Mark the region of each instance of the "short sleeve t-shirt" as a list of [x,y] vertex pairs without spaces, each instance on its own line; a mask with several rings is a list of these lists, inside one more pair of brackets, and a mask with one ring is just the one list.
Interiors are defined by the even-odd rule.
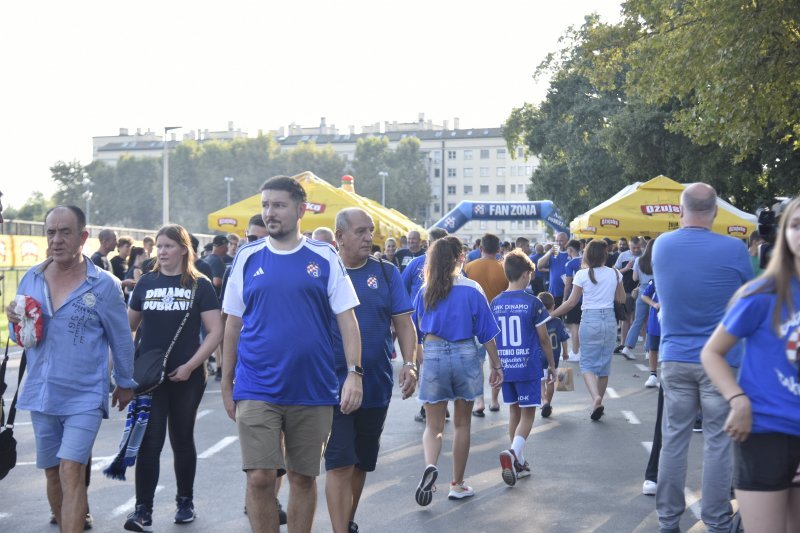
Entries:
[[536,297],[522,290],[503,292],[492,301],[491,308],[500,330],[500,334],[496,338],[498,353],[503,368],[504,380],[510,382],[540,380],[543,354],[536,328],[547,323],[550,317],[542,302]]
[[563,297],[564,293],[564,282],[561,276],[565,274],[565,268],[569,258],[568,254],[565,252],[561,252],[556,256],[551,256],[549,263],[549,292],[554,296]]
[[111,271],[111,265],[106,255],[101,254],[98,250],[91,255],[91,261],[98,267],[106,271]]
[[327,243],[304,238],[295,249],[287,251],[274,249],[268,237],[240,247],[233,264],[226,288],[223,309],[225,313],[242,318],[243,325],[239,340],[233,400],[255,400],[284,405],[334,405],[338,404],[339,390],[336,374],[331,325],[336,315],[357,306],[359,302],[350,279],[335,249]]
[[[360,303],[355,309],[361,337],[361,365],[364,370],[362,407],[369,408],[385,407],[389,405],[392,393],[393,381],[393,368],[391,362],[393,343],[391,328],[392,317],[413,312],[411,301],[402,283],[398,269],[389,262],[381,263],[371,256],[362,267],[347,270],[354,287]],[[333,323],[334,345],[336,352],[336,369],[340,389],[347,376],[347,366],[341,336],[335,319]]]
[[[661,336],[660,317],[659,312],[653,307],[649,305],[649,312],[647,326],[647,334],[654,336]],[[642,292],[642,296],[646,296],[655,302],[659,302],[657,293],[654,282],[652,279],[647,285]]]
[[[565,266],[565,270],[564,275],[568,278],[574,278],[575,274],[581,269],[582,265],[582,257],[579,256],[568,261]],[[566,294],[563,296],[567,297],[570,295]]]
[[399,264],[399,267],[401,274],[409,264],[413,258],[418,257],[425,254],[425,250],[421,249],[417,252],[413,252],[407,248],[403,248],[396,252],[395,256]]
[[[140,351],[145,352],[154,348],[168,349],[185,315],[191,299],[191,287],[181,286],[181,275],[170,276],[155,272],[149,272],[141,277],[135,286],[129,300],[129,308],[142,313]],[[169,373],[193,357],[200,345],[201,312],[220,309],[219,302],[210,281],[202,277],[197,279],[197,287],[189,316],[168,358],[166,369]]]
[[508,281],[505,275],[504,269],[500,262],[490,258],[481,258],[465,265],[464,270],[464,274],[469,278],[477,282],[483,290],[486,296],[488,301],[492,301],[502,292],[508,288]]
[[412,318],[418,330],[420,344],[426,334],[430,333],[452,342],[477,337],[479,343],[483,344],[494,338],[500,332],[482,289],[477,283],[462,276],[458,276],[455,280],[449,295],[443,300],[438,302],[433,309],[426,310],[424,300],[424,286],[415,296],[413,304],[415,310]]
[[[557,318],[551,318],[546,325],[553,353],[554,360],[558,360],[561,356],[561,347],[562,343],[570,338],[569,334],[566,329],[562,320]],[[546,361],[543,360],[542,364],[546,368]]]
[[530,255],[530,259],[536,267],[535,277],[543,280],[545,277],[545,272],[540,270],[538,266],[538,262],[544,254],[535,253]]
[[403,285],[412,301],[424,281],[424,270],[426,258],[426,255],[422,255],[412,259],[406,268],[402,272],[402,277]]
[[113,257],[110,261],[111,271],[117,278],[121,280],[125,279],[125,277],[127,270],[127,260],[118,255]]
[[226,264],[223,259],[218,256],[214,254],[208,254],[203,260],[209,265],[212,274],[212,278],[218,278],[222,279],[224,275]]
[[594,276],[597,283],[593,283],[589,275],[590,269],[586,268],[578,271],[573,280],[573,284],[582,288],[582,310],[593,309],[609,309],[614,307],[614,299],[617,283],[617,277],[619,274],[614,269],[605,266],[593,269]]
[[739,383],[751,402],[753,417],[752,432],[757,433],[777,432],[800,437],[800,310],[800,284],[795,277],[791,284],[791,293],[795,311],[790,316],[786,307],[782,310],[780,327],[777,335],[772,325],[772,318],[777,299],[773,293],[750,294],[734,301],[721,323],[731,335],[745,339],[745,352],[738,377]]

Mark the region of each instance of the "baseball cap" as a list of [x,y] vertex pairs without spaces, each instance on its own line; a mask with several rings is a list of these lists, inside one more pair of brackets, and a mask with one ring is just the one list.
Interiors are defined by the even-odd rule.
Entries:
[[216,235],[213,239],[213,246],[217,247],[218,246],[222,246],[228,244],[229,242],[226,236],[224,235]]

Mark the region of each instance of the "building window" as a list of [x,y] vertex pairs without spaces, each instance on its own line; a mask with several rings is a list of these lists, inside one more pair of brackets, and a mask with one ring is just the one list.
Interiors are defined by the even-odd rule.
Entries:
[[433,212],[435,213],[439,213],[440,211],[440,206],[437,202],[437,204],[434,204],[433,208]]
[[525,175],[527,176],[531,176],[532,172],[532,166],[525,166]]
[[447,206],[448,211],[450,211],[454,209],[455,207],[455,203],[448,203]]
[[464,195],[472,195],[473,191],[473,186],[471,185],[464,185]]
[[510,176],[512,177],[516,177],[516,168],[515,166],[511,166],[510,169]]
[[510,229],[513,230],[517,230],[518,228],[518,221],[514,220],[513,219],[510,223]]
[[434,171],[434,178],[440,178],[441,176],[441,169],[439,168],[435,168]]
[[457,176],[456,169],[454,168],[447,168],[447,176],[448,178],[452,178]]
[[474,177],[473,176],[473,168],[471,167],[465,167],[463,170],[463,177],[468,178]]
[[456,151],[452,150],[448,150],[450,151],[447,151],[447,159],[450,160],[455,160],[456,158]]
[[489,177],[489,168],[487,167],[480,167],[480,177]]
[[517,192],[517,188],[516,184],[511,184],[510,187],[510,192],[513,194]]
[[506,173],[506,171],[505,167],[497,167],[496,170],[496,176],[499,177],[505,177]]
[[487,228],[487,221],[485,220],[480,220],[479,223],[479,229],[482,230],[486,230]]
[[524,148],[522,147],[518,147],[517,150],[517,157],[520,158],[524,158]]
[[498,148],[496,151],[496,158],[499,159],[505,159],[507,154],[507,150],[504,148]]
[[483,159],[489,159],[490,155],[490,150],[488,149],[481,149],[480,152],[480,158]]
[[505,185],[503,184],[499,184],[496,186],[496,190],[497,194],[505,194]]
[[456,193],[456,186],[452,185],[448,185],[450,186],[447,186],[447,194],[450,195],[455,195]]
[[437,162],[441,161],[441,150],[434,150],[432,154],[433,158],[433,160]]
[[472,160],[473,158],[473,154],[471,149],[467,149],[463,151],[463,156],[465,160]]
[[489,194],[489,185],[480,185],[480,193],[483,194]]

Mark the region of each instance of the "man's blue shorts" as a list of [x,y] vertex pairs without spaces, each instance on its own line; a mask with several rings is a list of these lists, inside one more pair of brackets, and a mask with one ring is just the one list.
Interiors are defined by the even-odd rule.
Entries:
[[519,381],[503,382],[501,386],[504,404],[517,404],[521,407],[536,407],[541,406],[541,380],[532,380],[530,381]]
[[343,414],[339,408],[335,407],[330,436],[325,451],[325,466],[326,470],[346,467],[354,465],[362,471],[371,472],[375,470],[380,446],[380,440],[389,406],[376,408],[362,408],[348,415]]
[[68,460],[83,464],[87,463],[91,454],[93,445],[99,430],[103,415],[102,410],[98,409],[67,416],[48,415],[40,412],[31,411],[30,415],[35,435],[36,449],[36,463],[38,468],[44,469],[58,466],[61,460]]

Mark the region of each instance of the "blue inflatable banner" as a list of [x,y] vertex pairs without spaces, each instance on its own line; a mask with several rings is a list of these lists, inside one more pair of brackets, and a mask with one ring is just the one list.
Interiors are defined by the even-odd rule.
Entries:
[[542,220],[555,231],[569,234],[568,226],[552,202],[545,201],[511,202],[487,202],[461,201],[456,207],[435,223],[433,227],[440,227],[445,229],[450,233],[454,233],[464,225],[473,220]]

